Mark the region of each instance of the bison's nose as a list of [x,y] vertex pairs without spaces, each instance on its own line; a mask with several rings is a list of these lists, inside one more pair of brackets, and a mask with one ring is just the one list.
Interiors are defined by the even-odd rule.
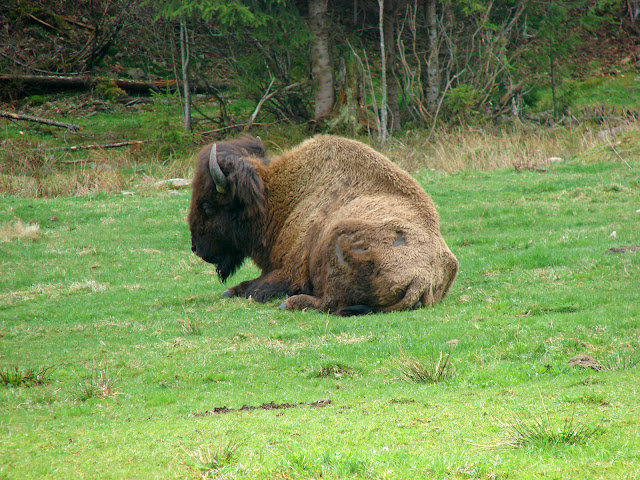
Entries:
[[196,253],[196,246],[194,241],[192,239],[191,245],[191,249],[193,253]]

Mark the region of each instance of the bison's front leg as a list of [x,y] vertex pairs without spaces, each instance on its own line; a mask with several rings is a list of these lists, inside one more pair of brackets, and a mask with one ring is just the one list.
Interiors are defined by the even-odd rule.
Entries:
[[298,310],[312,309],[315,310],[322,310],[322,299],[311,295],[303,294],[298,294],[300,295],[295,295],[288,298],[280,304],[280,309],[287,310],[287,309]]
[[228,289],[222,293],[222,296],[227,298],[238,297],[250,298],[258,302],[263,303],[275,298],[286,296],[290,291],[290,287],[288,283],[284,281],[278,271],[274,271],[263,275],[256,279],[242,282],[235,286]]

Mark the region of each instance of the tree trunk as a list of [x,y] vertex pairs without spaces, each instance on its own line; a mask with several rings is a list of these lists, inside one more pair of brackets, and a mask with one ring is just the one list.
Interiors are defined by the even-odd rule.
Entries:
[[379,142],[382,144],[386,141],[387,135],[387,74],[386,53],[384,31],[384,0],[378,0],[379,12],[379,26],[380,44],[382,84],[382,89],[380,115],[380,129],[378,133]]
[[426,18],[428,26],[428,49],[429,55],[427,63],[427,87],[426,98],[428,111],[432,114],[436,111],[438,100],[440,93],[438,51],[438,34],[437,25],[436,0],[426,0]]
[[385,0],[384,7],[384,31],[386,51],[387,56],[386,61],[387,94],[388,106],[391,117],[389,128],[391,132],[401,130],[397,74],[396,37],[396,28],[395,13],[398,9],[397,1],[391,0]]
[[328,0],[309,0],[309,26],[314,38],[311,51],[312,69],[312,73],[314,84],[314,98],[315,102],[314,119],[321,120],[325,118],[331,113],[334,103],[334,83],[333,74],[331,68],[331,58],[329,48],[329,35],[327,21],[327,4]]
[[640,16],[640,1],[638,0],[627,0],[627,9],[629,17],[632,23],[635,23]]
[[180,39],[181,53],[182,75],[184,99],[184,128],[186,132],[191,131],[191,101],[189,75],[190,58],[188,33],[185,19],[181,19],[180,24]]
[[341,60],[341,66],[337,84],[337,96],[332,119],[328,122],[328,126],[333,130],[340,131],[344,129],[352,136],[359,134],[365,126],[373,125],[377,121],[373,118],[373,113],[365,107],[363,76],[361,67],[359,67],[357,59],[352,52],[347,52]]
[[553,109],[554,121],[557,121],[559,117],[559,112],[557,94],[557,88],[555,74],[555,63],[554,54],[551,48],[549,54],[550,70],[550,74],[552,93]]

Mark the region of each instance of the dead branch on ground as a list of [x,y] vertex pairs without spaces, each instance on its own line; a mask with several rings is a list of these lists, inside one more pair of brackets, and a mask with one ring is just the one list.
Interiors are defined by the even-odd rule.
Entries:
[[41,118],[29,115],[12,113],[10,112],[0,111],[0,117],[10,118],[11,119],[39,123],[72,130],[81,130],[81,127],[79,125],[62,122],[46,119]]
[[[103,149],[116,148],[126,146],[130,146],[141,145],[149,141],[135,141],[128,141],[106,144],[100,144],[80,145],[60,147],[54,147],[47,149],[54,151],[73,151],[87,149]],[[81,159],[81,161],[77,161],[63,162],[66,163],[76,163],[86,161]]]

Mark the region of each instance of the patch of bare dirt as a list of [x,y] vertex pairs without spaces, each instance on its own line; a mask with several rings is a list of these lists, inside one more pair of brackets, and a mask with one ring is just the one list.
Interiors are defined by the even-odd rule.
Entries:
[[329,399],[321,399],[314,402],[306,403],[301,402],[296,404],[292,403],[282,403],[280,404],[273,402],[264,403],[258,406],[244,405],[238,409],[230,408],[225,406],[219,407],[215,407],[211,410],[200,413],[193,414],[193,416],[198,417],[244,411],[267,410],[275,410],[296,408],[302,406],[306,406],[323,407],[329,405],[332,401]]
[[569,366],[586,369],[590,368],[597,371],[607,370],[605,366],[601,364],[589,355],[585,354],[579,354],[570,359],[568,363]]
[[622,246],[620,247],[615,247],[611,248],[605,252],[606,254],[619,253],[624,253],[630,251],[638,251],[640,250],[640,246]]

